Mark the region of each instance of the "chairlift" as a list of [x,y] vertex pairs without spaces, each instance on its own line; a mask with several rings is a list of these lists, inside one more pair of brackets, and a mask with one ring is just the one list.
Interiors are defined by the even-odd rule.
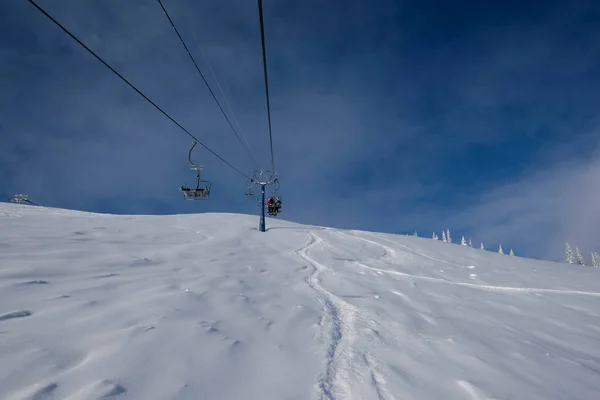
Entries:
[[251,179],[250,178],[247,182],[246,187],[244,194],[245,197],[248,198],[252,198],[254,197],[253,184]]
[[191,169],[196,171],[196,183],[197,183],[195,188],[187,187],[185,185],[180,187],[180,191],[182,191],[186,200],[205,200],[210,198],[211,182],[203,180],[201,180],[200,173],[204,167],[203,165],[197,165],[192,162],[191,158],[191,154],[194,148],[199,142],[195,140],[188,154],[188,159],[191,166]]

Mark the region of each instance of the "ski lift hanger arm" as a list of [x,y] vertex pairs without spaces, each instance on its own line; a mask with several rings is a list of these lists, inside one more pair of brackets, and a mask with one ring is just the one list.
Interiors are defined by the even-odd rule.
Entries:
[[274,171],[262,169],[263,170],[253,170],[253,178],[250,179],[252,183],[259,185],[268,185],[275,184],[279,180],[274,176],[278,175]]
[[197,170],[202,170],[204,167],[204,165],[196,165],[196,164],[192,162],[191,157],[192,152],[195,147],[198,143],[198,141],[196,140],[194,140],[193,144],[189,151],[188,156],[188,160],[192,168],[193,169],[199,171]]

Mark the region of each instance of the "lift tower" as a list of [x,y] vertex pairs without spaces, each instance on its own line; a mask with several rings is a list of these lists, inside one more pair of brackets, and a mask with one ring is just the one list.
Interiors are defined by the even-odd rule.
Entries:
[[259,231],[264,233],[266,229],[265,218],[265,191],[267,185],[272,185],[278,183],[278,180],[275,176],[274,171],[266,170],[253,170],[254,174],[252,179],[250,183],[261,186],[261,198],[260,203],[261,213],[259,225]]

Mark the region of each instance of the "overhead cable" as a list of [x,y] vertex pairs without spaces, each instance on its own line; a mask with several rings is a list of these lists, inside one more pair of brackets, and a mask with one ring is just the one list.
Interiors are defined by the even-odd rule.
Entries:
[[228,101],[226,96],[212,67],[208,58],[201,48],[198,44],[198,40],[196,37],[195,32],[193,32],[195,42],[211,74],[212,78],[213,78],[229,112],[230,112],[231,117],[237,128],[247,147],[252,154],[252,149],[235,114],[233,109]]
[[188,135],[195,140],[207,150],[227,165],[246,178],[250,179],[250,177],[237,168],[204,144],[191,133],[168,114],[160,107],[150,99],[136,87],[120,74],[92,50],[47,12],[34,1],[32,0],[26,0],[54,23],[62,30],[85,49],[121,79],[152,105],[172,122],[176,125]]
[[263,64],[265,83],[266,99],[267,105],[268,125],[270,146],[271,160],[271,164],[273,173],[275,173],[274,157],[273,152],[272,128],[271,123],[271,116],[268,84],[267,65],[266,52],[265,39],[264,28],[263,13],[262,0],[258,0],[259,17],[260,21],[261,38],[262,48]]
[[202,78],[210,93],[217,104],[220,110],[227,121],[233,132],[242,146],[246,151],[248,155],[255,165],[259,166],[256,161],[251,152],[250,148],[242,140],[242,139],[230,120],[210,86],[204,75],[201,71],[198,65],[186,44],[184,40],[179,32],[161,0],[158,1],[164,13],[175,32],[196,69]]

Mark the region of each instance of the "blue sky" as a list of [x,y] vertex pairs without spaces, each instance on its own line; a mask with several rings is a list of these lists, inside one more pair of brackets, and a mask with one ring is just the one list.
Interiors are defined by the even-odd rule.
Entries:
[[[600,100],[600,4],[594,1],[370,1],[264,0],[275,162],[281,182],[282,218],[303,223],[398,233],[416,230],[423,236],[449,228],[458,241],[463,234],[494,248],[499,242],[523,256],[559,258],[566,239],[586,251],[600,251],[600,177],[598,111]],[[40,204],[99,212],[158,214],[205,212],[258,213],[256,202],[243,198],[245,180],[203,149],[193,154],[206,167],[204,178],[213,182],[213,195],[209,202],[185,202],[177,188],[195,178],[186,161],[192,140],[24,0],[6,0],[0,4],[0,195],[25,192]],[[38,0],[43,7],[208,146],[246,173],[253,167],[194,68],[155,0],[62,0]],[[163,0],[212,86],[217,89],[199,49],[206,55],[262,168],[270,164],[257,6],[252,0]]]

